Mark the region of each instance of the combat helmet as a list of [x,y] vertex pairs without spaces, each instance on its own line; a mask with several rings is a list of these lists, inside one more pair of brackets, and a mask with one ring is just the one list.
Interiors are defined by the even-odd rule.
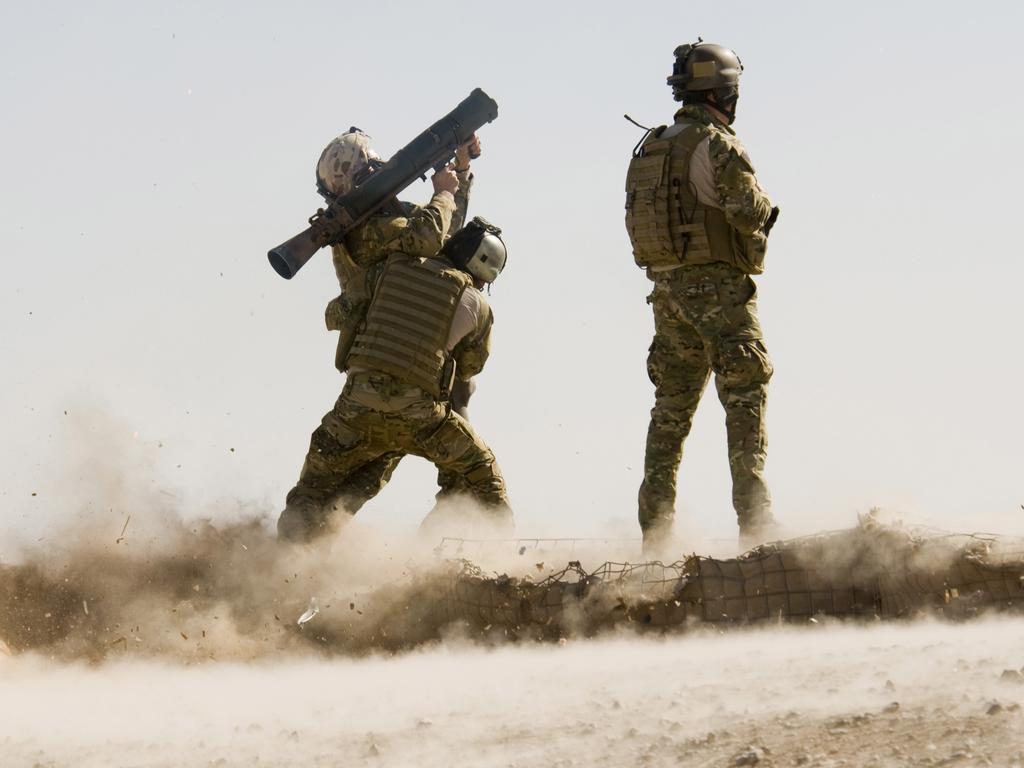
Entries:
[[715,94],[716,104],[730,119],[730,124],[734,118],[738,92],[739,78],[743,70],[742,62],[735,52],[718,44],[706,43],[699,37],[697,42],[678,46],[674,52],[675,60],[672,74],[666,79],[676,101],[690,102],[706,102],[709,93]]
[[316,166],[317,189],[324,197],[334,197],[346,194],[358,185],[360,175],[381,158],[370,146],[370,135],[353,126],[349,130],[332,140],[323,151]]
[[486,283],[492,283],[504,269],[507,259],[507,249],[501,237],[501,229],[481,217],[475,217],[448,240],[441,253],[461,270]]

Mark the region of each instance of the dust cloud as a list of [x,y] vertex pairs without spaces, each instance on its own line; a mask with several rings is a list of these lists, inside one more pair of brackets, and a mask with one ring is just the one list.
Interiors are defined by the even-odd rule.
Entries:
[[[928,619],[890,624],[821,619],[725,631],[690,621],[682,633],[638,635],[619,626],[589,637],[567,624],[548,636],[555,643],[513,642],[499,628],[452,623],[447,607],[458,558],[468,558],[493,571],[539,581],[572,560],[595,565],[605,560],[636,561],[638,543],[630,538],[496,541],[402,538],[357,524],[317,548],[278,544],[273,531],[274,509],[239,501],[185,510],[178,495],[155,484],[157,451],[120,450],[115,439],[102,451],[86,450],[57,477],[49,495],[55,507],[45,535],[33,541],[5,542],[0,572],[0,764],[17,766],[344,765],[496,766],[673,765],[927,765],[964,761],[1016,766],[1024,760],[1023,619],[991,616],[960,623]],[[906,564],[901,535],[880,526],[874,539],[808,541],[801,555],[837,573],[864,568],[886,573]],[[963,542],[944,539],[914,553],[922,570],[942,569],[963,550]]]
[[[389,647],[388,633],[413,643],[436,631],[436,626],[419,633],[413,605],[417,590],[427,593],[439,562],[425,540],[402,540],[364,526],[351,526],[344,535],[314,548],[278,544],[274,528],[277,510],[267,505],[232,500],[193,505],[182,500],[183,492],[160,485],[162,452],[159,442],[139,440],[128,427],[98,407],[78,403],[67,418],[62,461],[56,463],[36,507],[47,520],[41,536],[25,540],[7,537],[0,548],[0,640],[14,652],[36,650],[57,659],[98,661],[113,655],[158,656],[183,662],[216,659],[250,660],[276,652],[358,651]],[[322,614],[300,629],[296,620],[314,601]],[[415,590],[394,597],[386,586],[400,579],[415,584]],[[375,594],[373,611],[364,611],[367,593]]]
[[[34,651],[62,661],[152,657],[181,662],[220,660],[250,661],[278,654],[355,654],[399,650],[452,635],[446,600],[459,557],[482,557],[488,566],[519,575],[544,571],[542,542],[492,543],[486,526],[463,526],[460,521],[479,521],[470,507],[453,505],[435,520],[435,533],[450,525],[481,538],[464,541],[389,532],[356,523],[315,546],[289,545],[276,541],[276,508],[231,500],[189,509],[178,492],[158,485],[160,445],[139,443],[128,428],[100,410],[83,406],[73,409],[65,439],[65,463],[54,467],[52,483],[46,488],[48,527],[36,540],[4,541],[0,558],[0,640],[12,653]],[[561,563],[587,553],[587,541],[545,544]],[[591,549],[612,545],[605,555],[635,549],[635,541],[589,542]]]
[[[234,508],[223,509],[216,522],[204,517],[187,518],[166,507],[121,500],[100,510],[93,509],[53,527],[41,541],[21,544],[0,568],[0,639],[11,652],[38,652],[57,660],[98,662],[112,658],[158,658],[185,663],[218,660],[251,661],[284,654],[359,654],[396,651],[470,632],[453,620],[449,604],[452,586],[467,556],[503,573],[541,578],[574,557],[596,553],[602,546],[635,548],[635,542],[450,540],[388,534],[372,527],[354,525],[314,546],[284,544],[276,539],[273,513]],[[477,626],[475,633],[492,641],[502,639]]]

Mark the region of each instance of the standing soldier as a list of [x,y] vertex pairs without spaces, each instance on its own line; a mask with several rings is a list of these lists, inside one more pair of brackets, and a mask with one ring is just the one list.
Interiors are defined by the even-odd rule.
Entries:
[[769,491],[764,476],[766,449],[765,416],[767,385],[773,371],[756,313],[756,287],[750,276],[763,272],[767,237],[779,213],[757,180],[749,156],[730,126],[735,119],[741,62],[733,50],[700,41],[676,48],[673,74],[668,78],[675,100],[683,102],[672,125],[650,130],[636,149],[627,174],[626,224],[636,261],[655,284],[647,302],[652,304],[656,330],[646,365],[656,389],[645,453],[645,476],[639,492],[639,520],[647,553],[664,548],[674,515],[677,476],[684,442],[691,428],[692,419],[711,372],[725,412],[733,504],[738,517],[741,544],[748,546],[763,539],[773,524]]
[[[345,372],[344,361],[368,306],[367,269],[396,251],[423,257],[436,255],[450,234],[461,228],[465,219],[473,179],[469,161],[481,154],[480,140],[476,136],[457,150],[454,168],[439,171],[432,179],[434,194],[424,207],[395,200],[347,235],[342,243],[332,245],[332,261],[343,292],[328,304],[325,317],[328,329],[340,332],[335,361],[339,370]],[[327,198],[348,193],[382,165],[383,161],[371,146],[369,135],[353,127],[327,144],[317,163],[316,178],[318,191]],[[354,472],[333,501],[353,515],[387,484],[401,457],[385,455]],[[458,381],[452,390],[453,406],[465,417],[472,382]],[[440,472],[440,498],[463,490],[459,480],[451,474]]]
[[349,374],[340,398],[315,431],[297,484],[287,495],[286,507],[278,522],[279,537],[292,541],[308,541],[332,530],[336,499],[367,466],[411,453],[431,460],[443,472],[450,473],[499,525],[510,528],[512,518],[503,479],[494,456],[465,419],[452,409],[450,398],[454,381],[468,381],[482,370],[488,356],[493,315],[481,288],[491,283],[503,269],[507,255],[499,230],[481,219],[475,219],[447,242],[441,253],[424,256],[396,250],[384,262],[365,270],[368,309],[340,362]]

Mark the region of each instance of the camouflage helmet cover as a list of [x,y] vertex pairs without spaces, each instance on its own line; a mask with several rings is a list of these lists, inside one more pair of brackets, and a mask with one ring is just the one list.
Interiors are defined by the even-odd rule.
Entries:
[[379,159],[379,155],[370,147],[370,136],[355,127],[351,127],[348,131],[333,139],[322,152],[316,167],[317,186],[321,193],[325,192],[335,196],[347,194],[355,185],[355,177],[366,168],[370,160]]
[[739,77],[743,70],[743,65],[735,52],[723,46],[711,43],[704,43],[699,37],[696,43],[680,45],[674,50],[675,62],[672,75],[666,79],[676,95],[685,92],[704,91],[728,87],[738,87]]

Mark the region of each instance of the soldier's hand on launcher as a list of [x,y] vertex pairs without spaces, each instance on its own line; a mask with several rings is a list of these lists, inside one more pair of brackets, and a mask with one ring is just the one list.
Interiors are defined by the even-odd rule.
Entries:
[[447,191],[453,195],[459,190],[459,182],[456,174],[450,165],[434,173],[431,179],[435,193]]
[[472,137],[466,142],[458,147],[456,151],[455,167],[457,171],[463,172],[469,169],[470,161],[479,157],[482,152],[482,146],[479,137],[474,133]]

